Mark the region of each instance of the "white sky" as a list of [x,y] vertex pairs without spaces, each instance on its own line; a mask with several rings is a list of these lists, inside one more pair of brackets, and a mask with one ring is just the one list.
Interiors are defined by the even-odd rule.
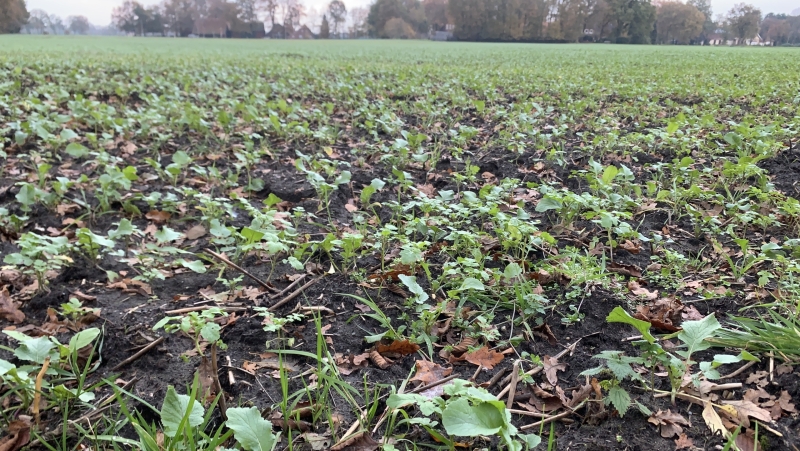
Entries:
[[[28,9],[42,9],[51,14],[56,14],[65,18],[71,15],[82,15],[87,16],[91,23],[98,25],[106,25],[110,23],[111,12],[114,7],[122,4],[124,0],[27,0]],[[743,1],[752,4],[761,9],[764,15],[770,12],[790,14],[794,10],[800,8],[800,0],[712,0],[712,5],[714,16],[726,12],[735,4]],[[308,9],[323,11],[329,0],[302,0]],[[371,0],[343,0],[348,8],[367,5]],[[144,5],[158,4],[161,0],[139,0]]]

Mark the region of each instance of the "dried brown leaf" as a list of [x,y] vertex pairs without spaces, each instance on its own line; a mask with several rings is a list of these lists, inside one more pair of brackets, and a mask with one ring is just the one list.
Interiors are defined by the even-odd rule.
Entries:
[[0,451],[17,451],[29,443],[30,439],[31,418],[25,415],[21,415],[18,419],[10,422],[7,427],[7,434],[0,442]]
[[16,304],[12,299],[6,286],[4,286],[0,292],[0,315],[6,320],[16,324],[22,323],[25,318],[25,314],[19,310]]
[[642,277],[642,273],[640,268],[635,265],[619,264],[621,263],[611,262],[608,266],[609,271],[628,276],[638,278]]
[[416,374],[409,380],[420,382],[420,385],[426,385],[437,381],[449,376],[452,372],[453,368],[445,368],[438,364],[425,360],[416,360]]
[[673,413],[669,408],[666,412],[659,410],[648,418],[648,422],[649,422],[659,427],[661,436],[664,438],[671,438],[682,433],[683,429],[680,425],[689,426],[689,422],[684,417],[677,413]]
[[207,229],[202,225],[198,224],[188,229],[185,233],[187,239],[192,240],[199,239],[207,234]]
[[149,210],[145,215],[146,218],[156,223],[164,223],[168,221],[171,217],[171,213],[165,211],[155,210]]
[[362,432],[330,448],[333,451],[374,451],[380,448],[380,443],[376,441],[366,432]]
[[566,363],[559,363],[555,357],[551,357],[546,355],[542,360],[543,365],[545,374],[548,381],[551,385],[556,385],[558,381],[557,372],[566,370]]
[[376,347],[377,352],[381,354],[393,354],[403,356],[416,353],[420,348],[420,346],[407,340],[396,340],[388,345],[384,345],[378,344]]
[[684,433],[681,433],[678,439],[675,439],[676,446],[676,450],[685,449],[693,449],[694,447],[693,441]]
[[489,349],[486,345],[474,351],[467,353],[463,356],[465,360],[475,365],[482,366],[483,368],[491,370],[496,365],[502,361],[504,357],[504,354]]

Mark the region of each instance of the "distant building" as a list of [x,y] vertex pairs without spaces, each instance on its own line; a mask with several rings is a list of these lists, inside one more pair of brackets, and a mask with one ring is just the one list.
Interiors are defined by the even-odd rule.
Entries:
[[318,36],[314,33],[313,33],[307,25],[303,25],[298,29],[291,33],[290,39],[314,39]]
[[218,18],[203,18],[195,21],[194,24],[192,34],[201,37],[228,37],[228,23],[224,19]]

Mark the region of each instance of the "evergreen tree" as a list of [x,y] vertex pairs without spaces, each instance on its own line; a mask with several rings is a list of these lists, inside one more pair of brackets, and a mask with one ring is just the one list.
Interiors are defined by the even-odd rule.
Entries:
[[330,28],[329,23],[327,17],[327,15],[323,15],[322,23],[320,29],[319,37],[322,39],[329,39],[330,35]]

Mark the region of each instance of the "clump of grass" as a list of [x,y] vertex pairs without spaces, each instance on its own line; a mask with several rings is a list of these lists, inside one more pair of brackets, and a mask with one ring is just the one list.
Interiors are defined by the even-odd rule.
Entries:
[[716,346],[735,347],[757,352],[773,352],[785,361],[791,363],[800,363],[800,320],[796,318],[784,317],[777,313],[769,311],[772,322],[762,316],[758,319],[739,317],[733,317],[736,329],[723,329],[718,332],[716,337],[710,339]]

